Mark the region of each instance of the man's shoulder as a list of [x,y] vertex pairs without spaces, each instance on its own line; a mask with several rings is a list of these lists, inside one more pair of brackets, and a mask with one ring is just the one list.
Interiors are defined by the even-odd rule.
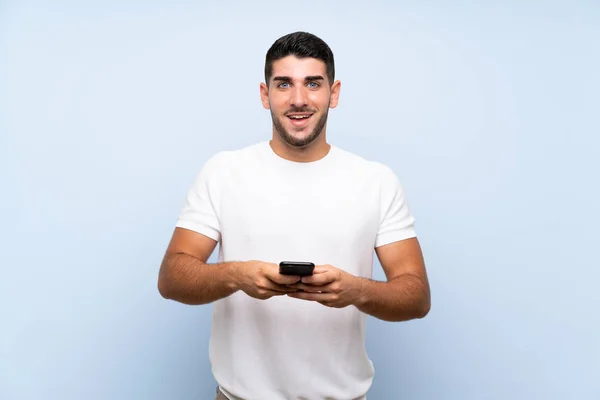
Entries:
[[340,147],[336,146],[339,162],[343,163],[345,167],[349,167],[355,171],[363,171],[366,173],[378,176],[384,176],[394,172],[388,165],[387,165],[380,161],[369,159],[364,156]]
[[212,154],[208,159],[204,165],[208,168],[221,169],[225,167],[231,167],[250,158],[255,157],[260,153],[262,147],[264,147],[264,143],[261,142],[234,149],[225,149]]

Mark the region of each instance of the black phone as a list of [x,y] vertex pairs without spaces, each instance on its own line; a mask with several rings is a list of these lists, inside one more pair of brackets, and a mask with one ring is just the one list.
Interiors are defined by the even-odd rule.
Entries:
[[281,261],[279,265],[279,273],[285,275],[309,276],[312,275],[315,267],[315,263],[310,262]]

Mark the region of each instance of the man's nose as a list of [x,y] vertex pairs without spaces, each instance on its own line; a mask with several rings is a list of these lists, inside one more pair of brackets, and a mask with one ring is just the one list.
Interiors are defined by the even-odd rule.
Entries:
[[305,90],[303,86],[298,86],[293,89],[293,92],[290,101],[292,106],[296,107],[294,108],[299,108],[307,106],[307,96]]

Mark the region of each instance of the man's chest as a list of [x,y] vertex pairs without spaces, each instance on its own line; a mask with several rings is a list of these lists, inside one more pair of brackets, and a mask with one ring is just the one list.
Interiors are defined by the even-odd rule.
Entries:
[[359,246],[374,240],[380,222],[379,191],[376,183],[367,179],[355,179],[349,174],[333,174],[314,177],[296,176],[283,177],[265,172],[264,176],[258,177],[242,174],[230,177],[220,201],[219,212],[223,242],[228,243],[242,244],[259,248],[277,243],[283,246],[290,245],[308,248]]

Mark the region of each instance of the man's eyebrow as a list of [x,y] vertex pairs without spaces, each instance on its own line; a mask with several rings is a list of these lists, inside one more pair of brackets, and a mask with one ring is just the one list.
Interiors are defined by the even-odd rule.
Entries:
[[[305,77],[305,81],[311,81],[324,80],[324,77],[319,75],[314,75],[316,76],[309,76]],[[283,81],[288,82],[292,81],[292,78],[288,76],[277,76],[272,79],[275,81]]]

